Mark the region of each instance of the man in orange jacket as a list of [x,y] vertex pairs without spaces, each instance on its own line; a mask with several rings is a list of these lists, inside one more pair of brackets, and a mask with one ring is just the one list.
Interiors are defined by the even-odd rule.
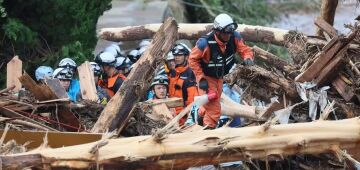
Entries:
[[245,45],[240,33],[236,32],[237,25],[229,15],[225,14],[220,14],[214,19],[213,31],[198,40],[195,47],[192,50],[189,59],[189,65],[195,73],[199,89],[199,95],[208,94],[216,94],[216,98],[210,101],[199,110],[199,122],[211,129],[216,127],[219,118],[221,114],[220,95],[221,97],[223,82],[223,76],[228,73],[235,63],[235,52],[239,53],[242,57],[244,61],[244,65],[253,65],[253,53],[250,47]]
[[[176,44],[171,51],[173,56],[174,56],[175,65],[175,69],[170,69],[168,75],[170,81],[169,86],[169,97],[174,97],[183,98],[184,103],[184,107],[179,107],[175,108],[176,110],[176,114],[179,114],[187,105],[191,104],[194,100],[195,95],[197,95],[197,91],[196,82],[195,76],[191,68],[188,67],[188,57],[190,53],[190,50],[185,44],[181,43],[180,44]],[[180,119],[180,125],[184,124],[186,120],[186,116],[185,118]]]
[[115,57],[112,53],[108,52],[102,52],[95,58],[95,62],[99,64],[102,68],[103,72],[105,73],[103,76],[101,81],[99,81],[99,86],[103,87],[106,90],[110,97],[113,97],[120,87],[124,81],[126,77],[117,70],[115,66],[116,62],[116,58]]

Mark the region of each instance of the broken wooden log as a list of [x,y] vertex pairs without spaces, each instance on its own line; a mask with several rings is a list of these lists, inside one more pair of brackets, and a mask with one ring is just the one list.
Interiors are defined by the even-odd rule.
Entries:
[[57,98],[55,94],[53,93],[49,87],[43,84],[39,84],[39,85],[25,72],[19,79],[23,86],[32,93],[37,100],[41,101],[55,99]]
[[[293,34],[297,34],[296,31],[287,30],[276,28],[257,26],[239,24],[237,31],[240,32],[245,41],[256,42],[269,43],[282,46],[287,46],[292,41],[288,41],[288,38],[293,36]],[[159,28],[160,28],[161,24],[148,24],[144,25],[136,26],[131,26],[116,28],[103,28],[98,31],[98,37],[110,41],[132,41],[146,39],[151,39]],[[180,23],[178,31],[178,39],[195,40],[205,35],[212,30],[212,23],[192,24]],[[311,36],[307,36],[303,35],[306,40],[306,43],[319,46],[324,46],[328,42],[318,37]],[[350,47],[352,49],[359,49],[360,45],[356,44],[351,44]]]
[[293,99],[297,99],[298,95],[296,90],[295,85],[292,81],[290,81],[285,78],[258,66],[249,66],[237,65],[233,72],[229,74],[224,77],[224,81],[230,84],[234,84],[233,83],[240,78],[256,82],[258,85],[267,88],[276,90],[280,92],[285,92],[289,97]]
[[255,55],[260,56],[256,59],[258,59],[261,61],[263,61],[273,67],[274,67],[288,75],[297,69],[295,67],[284,60],[273,54],[260,48],[256,46],[253,46],[253,49],[255,53]]
[[149,103],[151,105],[156,105],[165,103],[168,108],[182,107],[184,104],[184,103],[182,98],[168,98],[164,99],[161,99],[146,101],[143,103]]
[[97,147],[95,154],[93,154],[94,147],[98,146],[98,142],[54,149],[44,149],[6,156],[1,156],[1,164],[4,169],[20,169],[25,167],[42,168],[56,168],[87,169],[97,167],[108,169],[184,169],[189,167],[220,163],[225,162],[242,160],[246,161],[259,159],[268,160],[278,160],[290,155],[303,154],[333,153],[335,148],[347,149],[350,150],[359,147],[360,137],[360,122],[359,118],[355,118],[336,121],[319,121],[307,123],[303,123],[272,125],[268,128],[261,126],[238,128],[222,128],[214,130],[206,130],[173,134],[169,134],[159,143],[153,140],[151,136],[144,136],[115,139],[108,139],[101,147]]
[[[315,21],[315,25],[319,27],[320,30],[322,30],[333,38],[338,36],[337,31],[331,26],[334,24],[330,24],[321,17],[317,17]],[[319,31],[318,34],[318,36],[320,36],[322,35],[319,35]],[[333,0],[336,1],[338,0]],[[328,0],[324,0],[326,1]]]
[[353,90],[351,86],[347,85],[347,84],[341,77],[341,75],[339,75],[332,83],[333,86],[346,102],[348,102],[352,99],[353,99],[355,95]]
[[320,72],[318,76],[317,78],[316,76],[315,82],[319,88],[325,85],[335,79],[339,70],[339,69],[344,68],[340,66],[345,66],[342,64],[346,63],[344,61],[345,52],[347,51],[348,47],[348,45],[347,45],[339,51],[337,53],[333,58]]
[[259,113],[260,113],[267,108],[262,108],[255,106],[249,106],[240,104],[233,101],[227,95],[223,94],[221,96],[221,113],[223,114],[234,118],[237,117],[247,118],[253,120],[266,120],[260,118]]
[[151,43],[148,47],[145,52],[142,56],[137,62],[129,75],[113,98],[110,101],[102,112],[99,118],[96,123],[92,129],[92,132],[97,132],[99,133],[104,132],[107,130],[112,131],[118,128],[121,130],[129,119],[131,117],[130,112],[133,106],[146,92],[147,88],[143,88],[152,80],[153,73],[155,69],[162,59],[164,60],[168,52],[172,47],[177,38],[177,24],[175,20],[171,18],[168,18],[155,35]]
[[[148,25],[136,26],[132,26],[117,28],[104,28],[99,31],[98,36],[103,39],[111,41],[129,41],[145,39],[151,39],[155,33],[159,28],[161,24],[146,24]],[[259,26],[255,26],[249,25],[239,24],[238,30],[246,41],[257,42],[270,43],[278,45],[284,45],[286,38],[289,34],[289,30]],[[206,34],[212,30],[213,24],[209,23],[201,24],[190,24],[180,23],[179,26],[178,35],[178,39],[182,39],[195,40]]]
[[[336,11],[337,6],[338,4],[338,0],[322,0],[320,16],[322,19],[330,25],[333,25],[334,23],[334,19]],[[322,30],[320,29],[317,30],[317,35],[320,36],[322,36]]]
[[[50,79],[46,78],[45,81],[48,85],[42,84],[37,84],[27,73],[23,73],[25,74],[19,78],[20,81],[24,86],[27,89],[33,94],[35,98],[41,101],[68,98],[67,94],[65,90],[60,84],[59,80],[57,79]],[[63,105],[59,106],[56,113],[62,123],[66,123],[73,127],[74,128],[65,127],[70,131],[77,131],[81,129],[81,126],[79,121],[77,117],[70,111],[69,106]]]
[[16,56],[14,58],[7,63],[7,72],[6,87],[9,88],[13,86],[15,86],[15,88],[11,91],[16,93],[20,91],[21,87],[22,87],[20,82],[18,78],[22,76],[22,61],[18,58],[20,57]]

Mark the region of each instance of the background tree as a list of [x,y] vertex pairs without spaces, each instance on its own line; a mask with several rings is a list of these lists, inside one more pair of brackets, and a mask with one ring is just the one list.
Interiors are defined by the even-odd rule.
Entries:
[[96,0],[53,0],[49,1],[37,0],[25,1],[27,0],[0,0],[0,26],[1,24],[0,33],[1,38],[0,45],[0,70],[2,74],[0,80],[0,85],[4,86],[5,74],[5,68],[6,64],[14,55],[18,55],[24,62],[25,69],[32,75],[37,66],[44,65],[55,66],[58,61],[65,57],[70,57],[79,63],[87,59],[93,58],[93,51],[97,42],[96,33],[96,24],[99,17],[107,10],[111,8],[111,0],[104,0],[100,1]]

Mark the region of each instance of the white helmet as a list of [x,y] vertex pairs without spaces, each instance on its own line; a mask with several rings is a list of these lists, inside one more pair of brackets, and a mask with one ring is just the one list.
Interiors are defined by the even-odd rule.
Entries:
[[100,76],[99,75],[101,74],[101,69],[99,65],[95,62],[90,62],[91,68],[94,73],[94,75]]
[[171,53],[172,51],[172,55],[176,56],[177,55],[185,55],[185,56],[189,55],[191,50],[190,49],[188,46],[183,43],[178,43],[180,44],[174,44],[176,45],[172,48]]
[[111,45],[105,48],[104,52],[109,52],[113,54],[113,55],[117,57],[118,56],[122,55],[121,52],[121,50],[118,44],[111,44]]
[[131,62],[135,63],[138,59],[139,55],[138,57],[139,53],[139,51],[135,49],[133,50],[132,50],[128,53],[127,57],[131,60]]
[[226,33],[230,33],[236,30],[238,26],[228,14],[226,14],[222,13],[217,16],[216,17],[213,24],[213,29],[219,31],[225,32]]
[[53,73],[53,78],[56,78],[62,80],[71,80],[73,77],[73,71],[72,73],[71,69],[67,68],[57,68]]
[[161,65],[159,68],[159,70],[157,70],[156,75],[163,75],[167,76],[166,70],[165,69],[165,65]]
[[159,75],[155,76],[151,84],[151,89],[154,85],[158,85],[160,84],[164,85],[168,87],[169,81],[168,77],[165,75]]
[[45,77],[47,77],[51,78],[53,73],[53,69],[51,67],[47,66],[42,66],[38,67],[35,71],[35,77],[37,81],[42,80],[40,79],[45,79]]
[[174,60],[175,59],[173,54],[171,53],[173,52],[169,52],[166,59],[167,61]]
[[138,55],[140,58],[141,54],[142,56],[145,51],[147,47],[148,46],[143,46],[145,47],[141,47],[138,51]]
[[58,67],[67,68],[76,69],[77,65],[74,60],[73,60],[70,58],[65,58],[63,59],[59,62]]
[[125,63],[127,58],[123,57],[116,57],[116,60],[115,67],[118,69],[124,68],[126,63]]
[[150,45],[151,41],[152,40],[146,39],[144,40],[142,40],[139,44],[139,48],[146,47],[146,46]]
[[104,52],[100,53],[100,54],[96,56],[95,61],[97,63],[100,65],[104,65],[115,66],[116,60],[115,56],[112,53],[108,52]]

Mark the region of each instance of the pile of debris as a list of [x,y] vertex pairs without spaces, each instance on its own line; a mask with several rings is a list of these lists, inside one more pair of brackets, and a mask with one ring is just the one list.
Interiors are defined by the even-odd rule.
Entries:
[[[26,99],[19,97],[15,99],[9,95],[1,95],[0,112],[5,116],[2,121],[21,125],[31,123],[30,128],[53,131],[87,131],[91,126],[91,132],[95,133],[114,132],[116,136],[123,134],[137,137],[110,139],[110,135],[106,135],[96,142],[80,145],[54,149],[44,148],[21,154],[1,157],[3,168],[43,167],[62,168],[85,168],[94,167],[134,169],[166,169],[171,168],[178,169],[224,162],[243,160],[257,168],[263,163],[251,160],[264,159],[263,165],[275,168],[279,165],[268,160],[283,160],[285,156],[290,156],[289,163],[305,169],[314,167],[306,163],[317,161],[305,154],[323,154],[319,158],[326,162],[326,168],[346,168],[344,157],[356,165],[359,163],[342,149],[356,153],[357,145],[360,141],[360,120],[356,117],[360,112],[360,92],[358,88],[360,81],[360,72],[357,66],[360,61],[356,56],[360,53],[359,34],[360,29],[356,24],[352,29],[351,33],[345,36],[338,35],[332,27],[320,18],[314,23],[323,30],[324,38],[307,36],[291,31],[255,26],[239,26],[239,30],[247,41],[271,43],[288,47],[294,63],[288,62],[254,45],[255,59],[265,64],[247,67],[239,65],[224,79],[233,89],[242,93],[243,104],[236,104],[222,95],[222,112],[232,116],[245,117],[249,122],[242,128],[222,128],[209,131],[195,125],[185,130],[178,127],[176,122],[189,110],[191,104],[175,118],[168,112],[170,108],[179,106],[183,103],[181,99],[171,99],[154,102],[138,102],[145,92],[155,70],[163,60],[177,38],[195,39],[210,29],[209,24],[178,24],[170,17],[164,24],[101,30],[101,37],[110,40],[132,40],[136,38],[154,38],[147,50],[136,64],[126,81],[104,109],[96,106],[101,113],[95,124],[85,128],[79,120],[82,114],[74,115],[74,109],[88,109],[90,104],[73,105],[64,99],[63,93],[57,89],[58,81],[47,79],[45,85],[37,85],[27,74],[21,75],[20,81],[25,88],[29,90],[36,100],[31,97]],[[254,105],[257,100],[267,104],[260,106]],[[338,159],[331,154],[321,153],[335,153]],[[93,111],[90,115],[98,115]],[[331,119],[337,121],[325,121]],[[136,32],[136,37],[132,33]]]

